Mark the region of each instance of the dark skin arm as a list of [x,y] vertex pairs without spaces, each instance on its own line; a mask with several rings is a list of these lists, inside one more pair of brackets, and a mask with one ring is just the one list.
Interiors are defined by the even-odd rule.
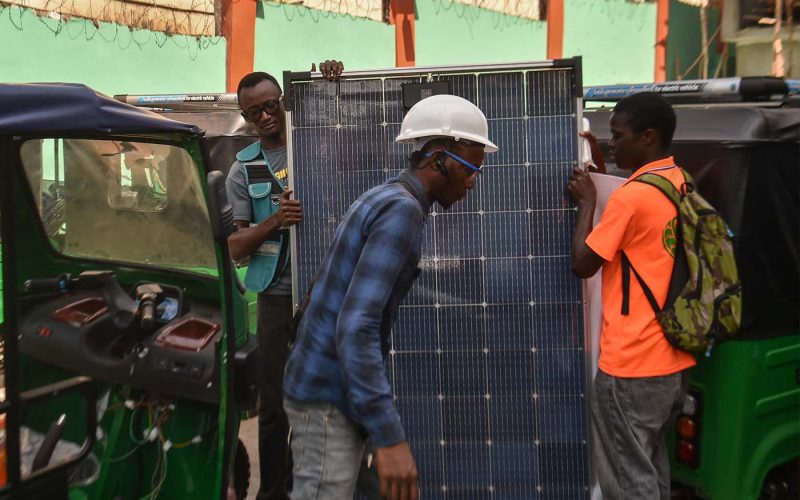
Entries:
[[578,211],[575,230],[572,237],[571,250],[571,267],[574,274],[579,278],[586,279],[592,276],[598,271],[605,261],[584,242],[592,229],[593,216],[596,204],[596,191],[593,183],[588,173],[576,166],[566,188],[578,206]]
[[380,481],[381,496],[389,500],[415,500],[419,499],[418,471],[408,442],[402,442],[395,445],[376,449],[375,459]]
[[275,214],[256,225],[251,227],[247,221],[235,221],[237,229],[228,239],[229,250],[233,259],[238,260],[250,255],[267,239],[273,237],[279,229],[292,226],[302,221],[302,208],[299,200],[289,199],[293,190],[288,190],[281,193],[279,209]]

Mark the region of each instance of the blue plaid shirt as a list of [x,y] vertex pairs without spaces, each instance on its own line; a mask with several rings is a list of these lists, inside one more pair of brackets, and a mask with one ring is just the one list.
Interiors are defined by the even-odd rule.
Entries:
[[284,396],[296,402],[326,402],[336,406],[353,421],[365,429],[374,446],[383,447],[405,441],[405,434],[393,398],[384,363],[389,347],[389,336],[400,302],[411,287],[417,275],[425,224],[431,206],[421,182],[407,169],[397,177],[362,194],[350,208],[339,225],[322,262],[285,371]]

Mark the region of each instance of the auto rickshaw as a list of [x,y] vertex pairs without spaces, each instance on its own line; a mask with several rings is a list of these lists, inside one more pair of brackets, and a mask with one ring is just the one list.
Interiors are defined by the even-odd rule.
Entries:
[[225,239],[234,229],[231,210],[224,193],[224,174],[211,170],[203,130],[116,101],[79,84],[0,84],[0,234],[2,238],[2,339],[4,347],[3,382],[0,394],[0,498],[135,499],[244,498],[249,484],[249,462],[243,446],[236,446],[241,411],[254,408],[256,397],[257,344],[248,333],[246,300],[230,259]]

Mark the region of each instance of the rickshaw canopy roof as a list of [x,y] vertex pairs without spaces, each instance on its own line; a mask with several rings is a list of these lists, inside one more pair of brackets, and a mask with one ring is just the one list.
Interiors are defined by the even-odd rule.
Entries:
[[23,134],[75,133],[132,134],[165,133],[181,133],[200,134],[204,132],[199,127],[169,119],[150,111],[123,103],[101,94],[82,84],[60,83],[36,83],[32,84],[0,84],[0,135]]
[[[702,104],[678,106],[674,107],[677,117],[677,124],[673,142],[710,142],[714,143],[727,142],[739,143],[762,142],[800,142],[800,110],[792,107],[781,107],[748,103],[713,105]],[[610,139],[609,119],[614,107],[586,110],[585,114],[590,120],[592,130],[597,137],[603,139]]]

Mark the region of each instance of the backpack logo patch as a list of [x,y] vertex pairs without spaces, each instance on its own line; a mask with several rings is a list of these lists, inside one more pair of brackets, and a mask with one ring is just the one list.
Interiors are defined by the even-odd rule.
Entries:
[[662,243],[666,252],[674,259],[677,246],[677,240],[678,218],[676,217],[667,223],[662,234]]

